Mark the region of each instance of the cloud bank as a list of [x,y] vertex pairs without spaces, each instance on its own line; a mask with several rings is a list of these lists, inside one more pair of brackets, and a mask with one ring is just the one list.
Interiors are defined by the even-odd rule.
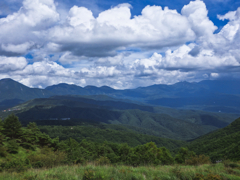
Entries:
[[193,1],[183,7],[180,14],[175,10],[155,6],[146,6],[140,15],[132,17],[130,4],[122,4],[102,12],[95,18],[92,11],[84,7],[73,6],[67,13],[62,13],[58,8],[57,3],[52,0],[24,0],[22,6],[18,11],[0,19],[0,78],[10,77],[32,87],[44,87],[48,85],[64,82],[77,84],[82,86],[91,85],[101,86],[106,85],[116,88],[131,88],[161,83],[169,84],[184,80],[191,81],[197,81],[205,79],[213,79],[226,76],[238,76],[240,71],[240,7],[235,11],[231,11],[224,15],[218,15],[218,19],[230,21],[217,33],[213,33],[218,29],[208,17],[208,11],[204,2],[199,0]]

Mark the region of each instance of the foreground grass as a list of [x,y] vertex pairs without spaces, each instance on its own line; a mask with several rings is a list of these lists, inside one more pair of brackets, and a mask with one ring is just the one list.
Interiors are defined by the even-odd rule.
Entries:
[[240,180],[240,170],[239,166],[233,167],[229,167],[221,163],[219,164],[195,166],[163,166],[151,167],[145,166],[141,167],[119,166],[96,166],[92,164],[89,164],[85,166],[74,165],[72,166],[62,166],[49,169],[30,169],[26,171],[21,173],[11,172],[0,172],[0,179],[5,180],[41,180],[45,179],[50,180],[85,180],[89,179],[102,180],[146,180],[144,179],[151,180],[206,180]]

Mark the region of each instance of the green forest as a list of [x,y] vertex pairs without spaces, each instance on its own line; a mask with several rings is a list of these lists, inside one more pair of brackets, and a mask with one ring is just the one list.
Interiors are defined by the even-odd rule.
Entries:
[[[217,135],[212,135],[209,139],[208,136],[198,139],[192,142],[187,142],[177,141],[146,135],[139,134],[129,130],[130,131],[124,133],[115,127],[111,129],[103,126],[97,127],[92,125],[82,126],[42,126],[38,127],[35,123],[30,122],[24,128],[16,115],[10,114],[4,121],[0,121],[0,178],[4,176],[9,177],[6,173],[10,173],[14,172],[19,173],[26,172],[30,172],[34,169],[39,169],[60,168],[64,166],[73,166],[84,167],[81,179],[104,179],[102,169],[95,169],[102,166],[107,168],[114,167],[118,168],[122,166],[124,172],[135,174],[126,167],[135,167],[137,171],[141,167],[155,167],[172,166],[171,173],[179,179],[180,176],[185,176],[182,167],[193,166],[201,166],[210,165],[216,161],[216,152],[220,159],[223,151],[216,151],[212,154],[207,151],[199,149],[197,144],[206,144],[202,149],[208,145],[202,140],[210,139]],[[224,139],[223,143],[233,146],[233,150],[226,151],[228,154],[222,155],[229,160],[224,159],[224,166],[225,170],[231,168],[240,168],[238,161],[240,160],[238,146],[228,139]],[[236,134],[240,118],[225,128],[214,133],[218,133],[222,131],[237,138]],[[219,178],[211,172],[207,173],[196,173],[200,170],[195,170],[190,179],[204,179]],[[216,148],[213,142],[211,146],[206,149]],[[224,168],[218,165],[217,168]],[[29,179],[34,179],[31,175]],[[10,175],[16,177],[13,173]],[[151,175],[151,179],[155,179]],[[114,172],[111,171],[109,175]],[[119,177],[122,176],[120,172]],[[235,151],[237,147],[238,151]]]

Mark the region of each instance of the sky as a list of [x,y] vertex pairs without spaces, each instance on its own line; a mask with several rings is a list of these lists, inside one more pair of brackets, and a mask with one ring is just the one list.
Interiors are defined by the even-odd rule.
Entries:
[[125,89],[141,87],[157,84],[171,84],[183,81],[196,82],[203,80],[225,79],[240,78],[240,0],[197,0],[193,1],[185,0],[125,0],[116,0],[110,1],[102,0],[1,0],[0,5],[0,79],[11,78],[30,87],[44,88],[51,85],[62,83],[74,84],[84,87],[88,85],[101,86],[106,85],[116,89]]

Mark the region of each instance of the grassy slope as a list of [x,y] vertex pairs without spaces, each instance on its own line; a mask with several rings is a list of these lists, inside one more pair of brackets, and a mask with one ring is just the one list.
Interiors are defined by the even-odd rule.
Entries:
[[189,148],[199,154],[204,154],[208,155],[214,160],[222,159],[226,158],[236,160],[240,160],[240,118],[239,118],[233,122],[228,126],[224,128],[208,134],[201,137],[191,142],[190,143]]
[[9,180],[35,179],[36,180],[44,179],[53,180],[73,180],[77,179],[80,180],[89,177],[89,179],[110,180],[115,180],[132,179],[145,180],[145,179],[152,180],[158,180],[162,179],[167,180],[192,179],[196,177],[198,173],[198,177],[201,176],[210,179],[214,179],[218,180],[222,179],[236,180],[240,180],[240,170],[236,168],[233,169],[224,167],[223,164],[212,165],[192,166],[169,166],[147,167],[136,167],[136,168],[125,166],[96,166],[93,164],[89,164],[85,166],[80,166],[76,165],[72,166],[63,166],[57,167],[50,169],[31,169],[23,173],[14,173],[4,172],[0,173],[0,179]]

